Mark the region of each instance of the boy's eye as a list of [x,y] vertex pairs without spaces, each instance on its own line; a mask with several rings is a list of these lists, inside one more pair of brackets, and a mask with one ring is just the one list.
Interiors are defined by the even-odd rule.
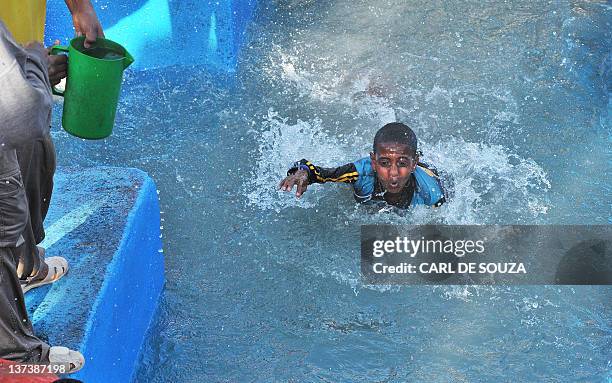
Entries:
[[379,161],[379,164],[384,167],[386,167],[390,166],[390,161],[386,160],[383,160]]

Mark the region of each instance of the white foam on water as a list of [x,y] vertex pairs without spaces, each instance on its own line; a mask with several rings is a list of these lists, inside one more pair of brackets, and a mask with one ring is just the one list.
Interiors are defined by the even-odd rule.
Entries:
[[[301,95],[307,95],[313,99],[326,102],[336,99],[338,95],[333,89],[341,82],[342,76],[327,72],[328,76],[322,78],[321,74],[326,74],[323,71],[313,74],[307,71],[300,70],[298,57],[278,51],[278,59],[281,72],[281,77],[284,81],[294,83],[299,90]],[[324,58],[319,62],[326,62],[331,61],[333,65],[333,60],[329,58]]]
[[[421,147],[425,154],[422,160],[437,167],[445,180],[451,194],[449,202],[439,209],[418,208],[405,215],[388,214],[395,209],[383,209],[375,219],[361,209],[354,210],[348,217],[352,220],[367,222],[371,220],[382,223],[417,223],[436,222],[448,224],[478,224],[498,222],[520,223],[529,221],[547,213],[548,207],[547,193],[551,186],[542,167],[532,160],[523,158],[499,145],[487,145],[482,143],[466,142],[460,139],[452,139],[434,143],[422,142]],[[335,166],[356,160],[367,155],[367,150],[360,154],[359,149],[351,146],[358,133],[349,136],[335,137],[323,126],[320,120],[304,121],[298,120],[294,125],[271,110],[264,125],[268,130],[259,133],[258,160],[248,186],[252,192],[248,194],[248,203],[262,210],[279,210],[289,207],[314,208],[322,198],[336,198],[336,188],[330,185],[311,185],[302,199],[288,198],[287,193],[278,191],[276,186],[286,175],[287,169],[294,161],[305,158],[320,166]],[[348,189],[340,198],[352,199],[351,193]],[[329,194],[334,188],[334,195]]]
[[305,208],[313,208],[324,195],[322,188],[310,187],[302,199],[297,200],[286,193],[278,190],[278,184],[284,178],[289,167],[297,160],[304,158],[314,161],[318,159],[323,159],[326,164],[341,163],[345,160],[343,155],[346,151],[347,142],[342,142],[341,138],[331,136],[321,125],[320,120],[306,121],[299,120],[294,124],[289,123],[273,111],[269,111],[267,119],[262,126],[268,129],[256,134],[259,138],[258,159],[252,176],[247,182],[246,188],[252,190],[247,196],[249,203],[263,210],[274,210],[278,212],[283,208],[294,206]]

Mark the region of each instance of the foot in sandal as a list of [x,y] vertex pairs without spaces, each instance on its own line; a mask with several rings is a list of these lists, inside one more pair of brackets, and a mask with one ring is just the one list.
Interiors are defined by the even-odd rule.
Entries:
[[[50,257],[44,259],[48,267],[48,271],[45,277],[41,277],[37,276],[30,278],[24,283],[22,285],[22,289],[24,294],[29,291],[37,287],[53,283],[60,279],[67,273],[69,268],[67,260],[64,257]],[[39,251],[44,252],[44,249],[38,247]]]
[[49,364],[52,366],[58,366],[52,370],[54,370],[61,374],[71,374],[77,372],[84,366],[85,362],[84,356],[80,352],[68,349],[67,347],[59,346],[52,346],[49,351]]

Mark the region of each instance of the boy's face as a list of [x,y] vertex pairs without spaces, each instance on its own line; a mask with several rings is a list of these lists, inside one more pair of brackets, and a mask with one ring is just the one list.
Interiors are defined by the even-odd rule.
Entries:
[[384,187],[386,191],[393,194],[400,193],[403,188],[409,180],[411,174],[414,170],[418,161],[414,152],[406,145],[395,143],[382,143],[377,146],[376,153],[370,153],[372,165],[377,174],[378,179]]

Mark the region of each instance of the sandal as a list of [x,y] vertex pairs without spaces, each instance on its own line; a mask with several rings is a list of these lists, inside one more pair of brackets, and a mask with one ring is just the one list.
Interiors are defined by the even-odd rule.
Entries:
[[61,372],[61,374],[71,374],[76,372],[83,368],[85,363],[85,359],[83,355],[78,351],[71,350],[66,347],[60,346],[54,346],[50,347],[49,354],[49,359],[50,365],[62,365],[66,367],[65,372]]
[[22,285],[22,289],[24,294],[32,289],[45,285],[53,283],[60,279],[67,273],[69,268],[68,263],[66,259],[62,257],[50,257],[44,259],[48,267],[48,272],[45,278],[36,280],[32,279],[28,279],[26,283]]

